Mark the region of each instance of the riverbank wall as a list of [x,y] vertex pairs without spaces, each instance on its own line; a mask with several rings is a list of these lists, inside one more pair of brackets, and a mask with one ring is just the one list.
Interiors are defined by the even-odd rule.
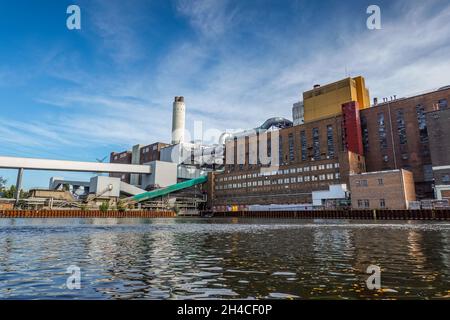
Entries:
[[[234,218],[276,219],[314,219],[371,220],[443,220],[450,221],[450,210],[444,210],[335,210],[313,211],[264,211],[252,212],[248,211],[228,212],[203,212],[197,217]],[[97,210],[0,210],[0,218],[174,218],[178,215],[172,211],[147,211],[143,210],[127,211],[110,211],[104,212]]]
[[257,211],[219,212],[215,212],[213,217],[224,218],[234,217],[239,218],[294,219],[334,219],[357,220],[450,220],[450,210],[446,209],[444,210],[338,210],[304,211]]
[[143,210],[135,211],[112,211],[103,212],[99,210],[0,210],[0,218],[172,218],[176,217],[176,213],[172,211],[147,211]]

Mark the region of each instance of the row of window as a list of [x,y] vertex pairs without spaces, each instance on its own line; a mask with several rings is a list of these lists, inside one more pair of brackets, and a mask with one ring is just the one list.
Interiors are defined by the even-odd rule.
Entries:
[[[355,183],[356,186],[359,187],[368,187],[368,180],[357,180]],[[377,182],[379,186],[385,185],[384,184],[384,180],[382,178],[378,178],[380,179],[377,179]]]
[[[362,208],[367,209],[365,208],[370,208],[370,200],[366,199],[359,199],[358,202],[358,208]],[[386,204],[385,199],[380,199],[379,202],[379,207],[382,208],[386,208]]]
[[325,174],[309,176],[302,176],[286,178],[281,179],[265,180],[252,181],[248,182],[244,182],[221,185],[216,185],[216,190],[220,190],[237,189],[251,187],[265,186],[276,185],[283,185],[290,184],[307,182],[316,181],[322,181],[340,179],[340,173],[328,173],[330,174]]
[[247,174],[233,176],[227,177],[218,177],[217,182],[238,180],[256,178],[266,176],[280,175],[301,173],[305,172],[327,170],[340,167],[339,163],[335,163],[333,164],[328,164],[308,166],[288,169],[278,170],[267,172]]
[[[425,107],[421,104],[416,105],[416,115],[419,128],[419,134],[420,142],[424,144],[428,143],[429,139],[426,121],[426,112]],[[401,108],[397,110],[396,117],[397,131],[399,139],[400,145],[407,145],[407,138],[405,116],[404,109]],[[380,149],[384,150],[388,148],[387,130],[385,116],[384,112],[382,112],[377,115],[378,119],[378,134]],[[361,124],[363,145],[366,152],[369,150],[369,137],[366,116],[361,116]],[[439,110],[448,109],[448,103],[447,99],[441,99],[438,103]]]

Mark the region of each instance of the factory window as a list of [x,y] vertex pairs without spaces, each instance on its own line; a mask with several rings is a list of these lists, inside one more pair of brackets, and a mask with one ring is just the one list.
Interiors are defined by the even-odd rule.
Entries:
[[298,176],[297,181],[299,182],[303,182],[303,177],[302,176]]
[[312,132],[313,138],[313,156],[314,160],[319,160],[321,159],[320,148],[319,132],[319,128],[313,128]]
[[416,112],[419,128],[420,143],[428,143],[428,134],[426,120],[425,110],[424,106],[423,106],[419,104],[419,105],[416,106]]
[[326,175],[325,175],[321,174],[323,175],[319,175],[319,180],[324,181],[322,180],[326,180]]
[[388,155],[384,155],[383,157],[383,161],[387,163],[388,161],[389,163],[389,159]]
[[304,179],[305,182],[309,182],[310,180],[310,176],[305,176]]
[[271,156],[271,139],[268,139],[267,142],[267,156],[270,160]]
[[385,207],[386,209],[386,204],[385,199],[380,199],[380,208],[384,209]]
[[326,167],[326,169],[332,169],[333,168],[333,164],[327,164]]
[[332,125],[328,125],[327,128],[327,140],[328,154],[327,154],[330,159],[334,158],[335,153],[334,146],[333,130],[333,126]]
[[284,160],[283,162],[283,140],[281,134],[279,137],[279,163],[280,165],[283,164]]
[[340,164],[339,163],[335,163],[335,168],[339,168],[340,166]]
[[296,169],[295,168],[291,168],[290,171],[291,175],[292,174],[296,173]]
[[402,145],[408,144],[407,143],[406,128],[403,109],[399,109],[397,112],[397,127],[400,143]]
[[443,175],[442,178],[442,182],[445,183],[449,183],[450,181],[450,175]]
[[289,153],[289,161],[291,161],[291,162],[295,160],[294,147],[294,137],[293,133],[291,133],[288,135]]
[[318,179],[318,177],[314,175],[315,176],[311,176],[311,180],[313,181],[317,181]]
[[378,178],[378,185],[384,185],[384,181],[381,177],[379,180]]
[[441,99],[441,101],[440,99],[438,103],[439,107],[439,110],[447,109],[448,105],[448,103],[447,99]]
[[319,165],[318,168],[320,170],[324,170],[325,169],[325,165]]
[[379,113],[378,116],[378,128],[380,147],[382,149],[387,149],[387,139],[386,126],[384,113]]
[[305,131],[301,131],[300,133],[301,149],[301,155],[302,161],[306,161],[307,159],[307,144],[306,133]]
[[287,184],[288,184],[290,180],[288,179],[290,178],[286,178],[285,180],[284,178],[284,183]]
[[304,172],[309,172],[310,171],[310,167],[309,166],[305,166],[307,167],[304,167]]
[[369,149],[369,133],[367,124],[367,120],[365,116],[361,116],[361,124],[362,136],[362,140],[363,144],[364,152],[367,152]]
[[329,180],[333,180],[334,179],[334,175],[332,173],[328,173],[327,175],[327,179]]
[[299,173],[303,172],[303,168],[297,168],[297,172]]
[[340,179],[340,173],[335,173],[335,177],[336,179]]
[[366,180],[357,180],[356,182],[356,186],[361,187],[367,187],[368,185],[368,181]]
[[366,200],[359,199],[361,200],[358,200],[358,208],[368,208],[370,207],[370,203],[369,200],[364,199]]
[[311,166],[311,171],[317,171],[317,166]]

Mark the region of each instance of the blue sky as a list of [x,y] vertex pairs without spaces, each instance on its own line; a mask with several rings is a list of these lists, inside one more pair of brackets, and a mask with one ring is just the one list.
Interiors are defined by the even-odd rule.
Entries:
[[[187,107],[187,127],[191,127],[195,120],[203,121],[205,129],[212,128],[220,130],[255,127],[271,116],[291,117],[291,107],[313,84],[333,81],[348,76],[364,75],[372,97],[401,96],[450,84],[450,4],[448,0],[334,1],[221,0],[125,1],[105,0],[65,1],[61,0],[13,1],[0,0],[0,155],[92,161],[136,144],[170,140],[171,104],[174,96],[185,95]],[[37,172],[26,172],[24,184],[26,188],[47,185],[50,175],[84,178],[90,175]],[[82,30],[69,31],[66,27],[66,9],[72,3],[81,7]],[[382,30],[367,30],[366,25],[366,9],[372,3],[381,7]],[[14,183],[15,171],[0,170],[0,175]]]

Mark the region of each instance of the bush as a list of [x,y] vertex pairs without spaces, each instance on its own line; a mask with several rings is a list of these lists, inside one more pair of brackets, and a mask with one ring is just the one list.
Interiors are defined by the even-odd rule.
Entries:
[[117,203],[117,210],[120,212],[125,212],[127,208],[127,206],[125,202],[120,200]]
[[103,202],[99,207],[99,210],[104,213],[106,213],[109,209],[109,202],[105,202],[107,201]]

